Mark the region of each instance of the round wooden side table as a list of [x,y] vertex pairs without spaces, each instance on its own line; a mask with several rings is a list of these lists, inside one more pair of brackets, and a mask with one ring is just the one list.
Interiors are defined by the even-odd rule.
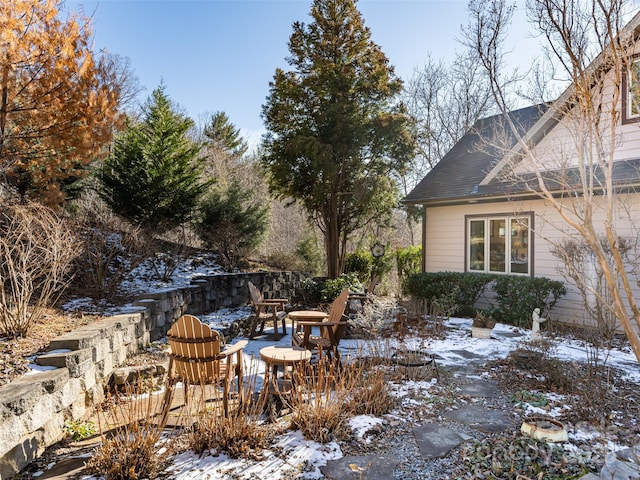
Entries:
[[[293,346],[271,346],[260,349],[260,359],[265,362],[265,370],[264,383],[260,395],[259,402],[265,407],[270,395],[275,395],[280,396],[290,394],[295,386],[293,377],[287,378],[287,371],[290,366],[293,369],[300,368],[309,363],[312,355],[310,351],[304,348]],[[283,370],[283,377],[279,380],[277,371],[280,366]]]

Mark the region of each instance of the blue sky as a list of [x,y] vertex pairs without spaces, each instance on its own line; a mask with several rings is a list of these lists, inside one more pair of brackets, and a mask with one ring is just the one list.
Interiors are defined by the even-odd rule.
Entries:
[[[196,121],[216,111],[224,111],[249,141],[256,142],[264,129],[259,113],[277,66],[287,69],[288,43],[293,21],[308,22],[312,0],[106,0],[98,1],[66,0],[65,10],[82,10],[86,16],[93,16],[94,48],[129,57],[144,90],[142,101],[163,81],[170,97]],[[451,59],[456,51],[463,49],[455,39],[460,37],[460,26],[467,23],[466,0],[360,0],[357,5],[371,31],[373,41],[379,44],[400,77],[407,81],[429,55],[436,59]],[[518,28],[512,39],[514,45],[527,41],[535,46],[526,50],[530,59],[537,49],[533,40],[525,40],[524,28]]]

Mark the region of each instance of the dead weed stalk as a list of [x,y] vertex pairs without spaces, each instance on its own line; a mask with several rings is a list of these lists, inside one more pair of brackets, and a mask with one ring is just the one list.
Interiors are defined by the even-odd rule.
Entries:
[[252,361],[245,377],[245,401],[230,409],[229,414],[225,417],[222,405],[218,403],[209,405],[202,403],[198,406],[198,420],[187,430],[186,441],[188,448],[201,455],[211,450],[224,451],[232,458],[242,458],[256,459],[260,457],[264,448],[269,444],[271,437],[269,429],[260,419],[262,413],[261,405],[251,400],[250,392],[255,391],[255,380],[257,372],[257,362]]
[[86,466],[89,473],[102,476],[107,480],[124,480],[155,479],[170,456],[171,443],[159,448],[163,435],[163,428],[156,419],[158,400],[139,383],[136,388],[128,384],[125,388],[125,400],[105,401],[106,409],[98,412],[99,427],[102,443]]
[[290,405],[292,412],[292,427],[301,430],[305,438],[322,443],[326,443],[336,438],[347,438],[349,434],[348,419],[350,415],[367,414],[380,415],[388,412],[395,403],[388,389],[383,369],[373,367],[371,363],[359,359],[343,358],[341,364],[322,355],[311,373],[300,370],[293,372],[296,383],[303,387],[294,390],[290,400]]

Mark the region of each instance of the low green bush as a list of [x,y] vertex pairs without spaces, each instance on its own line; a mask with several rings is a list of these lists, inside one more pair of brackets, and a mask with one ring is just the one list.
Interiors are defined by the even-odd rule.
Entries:
[[343,274],[335,279],[330,279],[326,280],[322,289],[322,300],[329,302],[331,302],[336,299],[345,288],[349,288],[350,291],[354,292],[361,291],[362,287],[355,273],[349,273],[347,274]]
[[495,294],[494,303],[487,312],[501,322],[527,328],[531,328],[531,314],[537,306],[545,315],[566,292],[563,283],[543,277],[529,277],[517,275],[495,275],[471,272],[431,272],[410,275],[403,283],[403,293],[419,300],[426,300],[429,304],[446,298],[455,316],[474,316],[476,312],[475,304],[488,287],[492,287]]
[[421,269],[422,251],[421,246],[410,246],[406,248],[398,248],[396,251],[396,258],[398,274],[401,279],[405,279],[410,275],[419,273]]
[[355,252],[347,254],[345,257],[345,262],[344,273],[348,274],[352,273],[357,275],[359,281],[364,283],[370,279],[374,260],[370,252],[360,250]]
[[562,295],[567,294],[563,283],[543,277],[527,277],[511,275],[495,276],[494,290],[496,295],[496,303],[492,313],[501,322],[527,328],[531,328],[531,314],[535,308],[539,308],[544,315],[553,307]]
[[466,316],[475,315],[475,304],[485,290],[488,284],[494,280],[495,276],[491,275],[468,272],[430,272],[409,275],[403,283],[403,293],[419,300],[425,300],[429,303],[445,298],[451,299],[454,315]]
[[300,287],[302,298],[305,303],[310,304],[318,303],[322,301],[322,289],[325,282],[320,282],[310,278],[305,278],[301,280]]

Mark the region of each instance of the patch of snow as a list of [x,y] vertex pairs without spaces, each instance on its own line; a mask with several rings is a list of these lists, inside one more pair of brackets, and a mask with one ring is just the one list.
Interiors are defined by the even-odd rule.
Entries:
[[[360,415],[353,417],[349,420],[349,424],[351,428],[356,434],[358,439],[362,439],[366,433],[374,427],[383,423],[383,419],[369,415]],[[371,442],[367,439],[367,443]]]
[[30,370],[24,373],[26,374],[23,375],[32,375],[48,371],[57,369],[59,367],[49,366],[43,366],[36,364],[31,364],[31,362],[28,366]]
[[304,439],[300,431],[285,432],[280,438],[276,445],[282,451],[278,455],[273,451],[265,451],[262,460],[252,462],[242,459],[231,459],[225,453],[200,457],[192,452],[185,452],[175,457],[172,464],[165,472],[172,474],[173,480],[223,480],[231,478],[230,473],[235,479],[277,480],[289,478],[296,472],[304,473],[304,479],[317,479],[324,478],[318,467],[326,465],[327,461],[342,457],[342,451],[336,442],[322,444]]

